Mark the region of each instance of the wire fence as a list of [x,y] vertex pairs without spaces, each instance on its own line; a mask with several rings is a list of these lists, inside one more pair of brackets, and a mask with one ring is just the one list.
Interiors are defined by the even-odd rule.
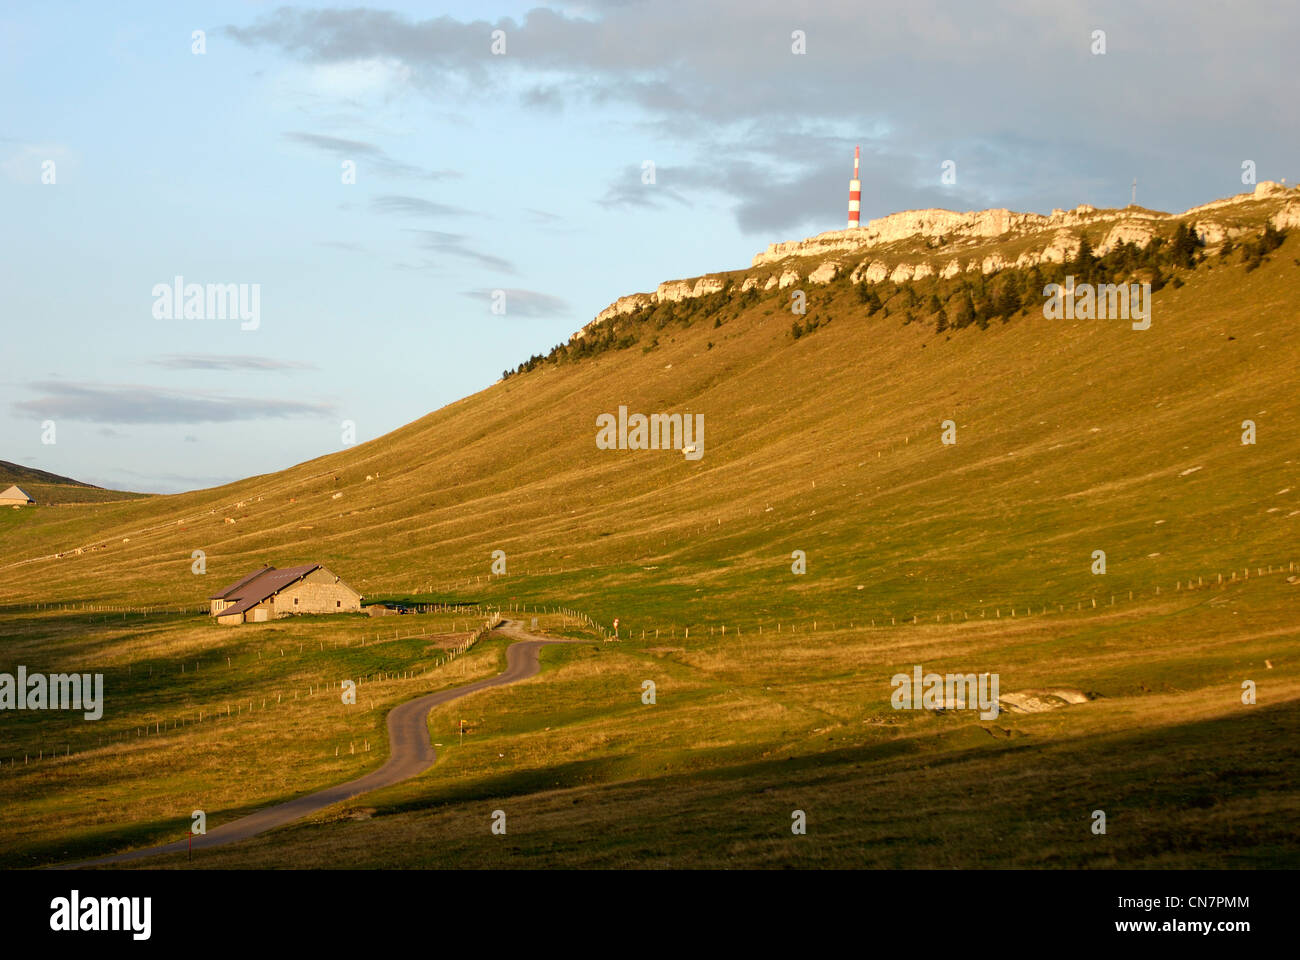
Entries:
[[[632,627],[624,622],[605,624],[584,611],[566,606],[513,602],[496,607],[476,605],[469,609],[483,620],[467,638],[436,656],[424,670],[379,671],[359,676],[355,684],[404,681],[426,682],[439,676],[434,672],[465,655],[485,636],[500,625],[503,613],[562,616],[562,628],[575,627],[590,630],[604,641],[640,640],[701,636],[724,638],[776,633],[794,635],[874,628],[1039,617],[1081,612],[1198,591],[1221,590],[1266,576],[1288,574],[1290,582],[1298,582],[1296,560],[1217,571],[1151,587],[1053,602],[990,604],[975,611],[955,610],[839,620],[816,618],[805,620],[777,619],[700,624],[669,623]],[[183,713],[151,719],[148,723],[97,737],[96,747],[38,749],[35,757],[24,753],[23,763],[70,760],[80,753],[200,724],[239,719],[284,703],[312,700],[342,687],[344,681],[334,680],[299,688],[265,693],[216,705],[188,705]],[[32,604],[29,609],[72,610],[109,616],[197,611],[193,608],[134,607],[88,604]],[[399,627],[390,638],[385,631],[355,637],[356,646],[430,638],[436,636],[420,629],[403,635]],[[466,604],[428,604],[428,613],[466,611]],[[172,666],[181,675],[192,665],[195,673],[203,669],[202,662],[187,659]],[[332,642],[334,647],[351,645],[348,638]],[[16,756],[9,757],[10,770],[19,764]],[[133,665],[128,664],[124,673],[131,676]],[[233,667],[231,657],[226,658],[227,670]],[[150,664],[150,677],[158,664]]]
[[[105,733],[97,733],[92,747],[88,736],[75,749],[70,739],[55,746],[39,746],[23,754],[20,763],[17,754],[10,755],[7,766],[0,758],[0,771],[45,762],[73,762],[80,755],[201,725],[211,728],[281,707],[301,703],[320,702],[320,698],[337,696],[339,704],[350,706],[341,696],[346,683],[354,683],[355,703],[368,711],[374,709],[373,699],[362,699],[363,686],[367,684],[411,681],[421,684],[446,677],[437,671],[460,660],[464,673],[464,656],[501,623],[500,616],[489,616],[466,638],[443,650],[423,669],[377,670],[342,680],[330,680],[261,692],[218,703],[187,703],[183,711],[150,717],[146,722]],[[222,668],[220,661],[206,663],[188,658],[180,662],[164,661],[149,663],[147,675],[151,679],[155,674],[196,675]],[[408,639],[431,639],[435,636],[426,633],[397,637],[357,637],[356,646]],[[123,680],[146,672],[129,663],[126,668],[95,672],[103,674],[117,673]],[[224,657],[226,670],[234,670],[234,655]],[[310,652],[310,641],[300,641],[298,653]],[[274,660],[257,651],[257,661]],[[330,647],[347,646],[346,642],[336,642]],[[279,647],[280,657],[286,656],[284,647]],[[318,641],[320,651],[324,652],[324,641]]]

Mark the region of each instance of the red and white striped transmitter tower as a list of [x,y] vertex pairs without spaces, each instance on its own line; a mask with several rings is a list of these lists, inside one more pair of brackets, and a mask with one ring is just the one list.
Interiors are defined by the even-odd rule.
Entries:
[[860,147],[855,146],[854,168],[853,177],[850,182],[849,189],[848,220],[847,229],[859,228],[861,186],[859,177]]

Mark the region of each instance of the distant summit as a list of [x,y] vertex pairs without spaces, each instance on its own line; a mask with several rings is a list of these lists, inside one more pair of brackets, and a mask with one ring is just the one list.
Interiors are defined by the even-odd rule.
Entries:
[[12,485],[17,486],[39,505],[116,501],[141,498],[150,495],[110,490],[46,471],[6,461],[0,459],[0,489]]
[[608,319],[656,304],[703,297],[734,285],[739,290],[785,288],[799,283],[826,284],[847,272],[852,284],[900,283],[935,276],[946,279],[965,273],[992,274],[1008,268],[1065,262],[1076,253],[1084,235],[1098,257],[1127,242],[1143,248],[1156,236],[1174,232],[1179,222],[1194,230],[1201,243],[1210,248],[1260,229],[1267,222],[1280,231],[1300,224],[1300,189],[1262,180],[1249,192],[1207,203],[1175,215],[1134,205],[1123,208],[1099,209],[1085,203],[1069,211],[1058,209],[1047,215],[1016,212],[1005,208],[960,212],[941,209],[907,210],[872,220],[858,227],[825,232],[804,240],[775,243],[754,256],[749,269],[661,283],[654,292],[624,295],[600,312],[577,336]]
[[94,489],[103,489],[86,483],[38,469],[24,466],[0,459],[0,484],[33,484],[37,483],[72,486]]

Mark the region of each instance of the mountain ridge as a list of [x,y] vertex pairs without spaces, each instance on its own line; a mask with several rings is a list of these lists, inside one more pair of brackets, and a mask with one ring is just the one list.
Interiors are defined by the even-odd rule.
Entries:
[[[1289,308],[1300,295],[1295,237],[1254,264],[1243,241],[1231,256],[1197,254],[1194,264],[1165,268],[1169,283],[1154,293],[1155,325],[1144,334],[1107,321],[1046,319],[1032,290],[1014,315],[953,322],[948,331],[914,318],[908,288],[874,287],[882,302],[873,307],[846,275],[809,290],[808,314],[792,316],[791,302],[771,291],[723,292],[618,323],[621,339],[593,353],[540,364],[373,440],[273,473],[212,489],[78,511],[32,511],[22,529],[0,530],[0,568],[28,557],[48,594],[159,600],[197,590],[188,558],[202,548],[215,575],[233,580],[255,563],[317,560],[345,572],[366,593],[408,591],[482,574],[494,549],[508,553],[512,577],[460,580],[469,590],[521,590],[590,604],[596,616],[652,609],[657,617],[722,615],[731,601],[715,588],[737,576],[759,577],[764,607],[826,614],[845,605],[860,614],[924,611],[937,600],[928,584],[943,584],[944,604],[1023,598],[1014,546],[1041,557],[1034,584],[1060,583],[1040,599],[1083,595],[1092,579],[1059,550],[1044,551],[1036,536],[1057,542],[1096,525],[1132,546],[1132,576],[1227,570],[1233,561],[1282,557],[1280,536],[1300,507],[1278,491],[1300,489],[1300,449],[1286,425],[1300,341]],[[596,445],[598,418],[622,405],[634,411],[705,412],[708,423],[703,459],[689,462],[679,452],[606,451]],[[819,575],[793,593],[774,586],[794,541],[820,544]],[[1038,535],[994,536],[1010,510],[1033,519]],[[1258,420],[1265,445],[1243,448],[1233,433],[1247,416]],[[1147,484],[1168,485],[1160,515],[1139,497]],[[1181,556],[1158,526],[1177,506]],[[938,445],[939,423],[953,419],[962,440],[952,448]],[[1073,502],[1104,513],[1085,523],[1058,510]],[[26,591],[17,583],[0,586],[0,597],[18,600]],[[103,544],[92,560],[68,551]],[[1216,531],[1221,523],[1233,531],[1231,548]],[[1195,493],[1215,484],[1214,500]]]
[[[654,291],[620,296],[573,336],[581,339],[605,321],[646,307],[708,296],[736,283],[740,290],[786,288],[801,281],[824,285],[847,271],[851,283],[903,282],[935,275],[945,279],[971,271],[986,276],[1008,268],[1063,262],[1078,251],[1080,236],[1108,230],[1091,245],[1099,256],[1126,242],[1143,248],[1156,236],[1183,221],[1195,231],[1202,244],[1212,248],[1249,232],[1241,219],[1257,220],[1261,211],[1278,231],[1300,225],[1300,188],[1268,180],[1258,182],[1251,191],[1211,201],[1175,214],[1140,207],[1098,208],[1083,203],[1072,210],[1055,209],[1050,216],[1001,208],[961,212],[937,208],[896,212],[854,228],[827,231],[802,240],[773,243],[753,257],[749,268],[661,282]],[[1005,244],[1024,240],[1014,260],[996,251],[977,255],[980,246]],[[1049,231],[1053,236],[1040,247],[1034,240]],[[849,264],[870,251],[881,254]]]
[[0,460],[0,483],[6,484],[37,483],[72,486],[93,489],[103,489],[93,485],[36,468],[28,467],[12,462]]
[[7,461],[0,460],[0,487],[14,484],[22,486],[39,505],[65,505],[120,501],[143,498],[150,495],[105,488],[46,471]]

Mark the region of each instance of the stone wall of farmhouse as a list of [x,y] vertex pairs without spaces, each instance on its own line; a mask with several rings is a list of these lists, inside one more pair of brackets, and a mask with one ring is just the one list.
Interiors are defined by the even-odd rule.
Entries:
[[324,570],[318,570],[283,590],[268,602],[273,603],[274,617],[298,614],[317,614],[361,611],[361,595],[340,581],[336,582],[335,576]]

